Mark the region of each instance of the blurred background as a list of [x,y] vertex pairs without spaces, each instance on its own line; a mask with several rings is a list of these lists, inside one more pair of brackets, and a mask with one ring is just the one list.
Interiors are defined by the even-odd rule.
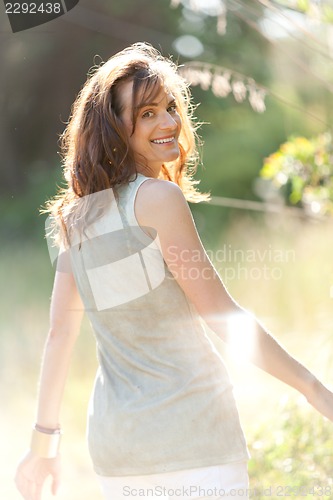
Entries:
[[[17,462],[28,445],[35,408],[38,373],[42,349],[48,327],[48,312],[53,276],[44,235],[45,217],[39,214],[40,207],[53,195],[62,181],[58,141],[70,113],[71,106],[91,67],[132,43],[139,41],[149,42],[180,64],[185,77],[191,82],[204,144],[201,164],[196,175],[202,190],[212,192],[212,202],[191,206],[203,242],[232,295],[243,306],[254,312],[286,347],[328,384],[332,386],[332,308],[333,294],[332,233],[333,165],[331,130],[333,109],[333,10],[329,3],[312,0],[120,0],[82,0],[67,14],[41,26],[13,34],[3,5],[0,9],[0,155],[0,271],[1,283],[0,320],[1,420],[0,497],[5,500],[19,500],[12,480]],[[253,496],[264,499],[270,486],[287,495],[303,486],[303,493],[293,497],[333,498],[332,424],[315,414],[295,392],[248,365],[239,357],[240,345],[232,357],[218,340],[214,340],[224,356],[233,379],[241,416],[251,452],[250,471]],[[96,367],[94,339],[86,321],[75,352],[63,408],[63,437],[64,478],[59,500],[97,500],[101,498],[85,444],[85,415]]]

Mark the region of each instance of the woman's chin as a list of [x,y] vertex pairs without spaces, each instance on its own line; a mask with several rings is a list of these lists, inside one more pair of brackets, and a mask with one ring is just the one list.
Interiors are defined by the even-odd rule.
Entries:
[[166,163],[177,160],[179,158],[180,152],[178,148],[174,152],[170,152],[166,160],[165,158],[164,162]]

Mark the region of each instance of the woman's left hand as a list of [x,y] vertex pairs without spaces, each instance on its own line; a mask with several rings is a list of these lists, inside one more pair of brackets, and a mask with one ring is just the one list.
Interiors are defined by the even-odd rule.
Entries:
[[59,454],[56,458],[41,458],[34,455],[29,451],[22,459],[17,469],[15,479],[16,485],[24,500],[41,500],[43,486],[48,476],[52,476],[52,484],[51,489],[54,496],[56,494],[60,483],[60,458]]

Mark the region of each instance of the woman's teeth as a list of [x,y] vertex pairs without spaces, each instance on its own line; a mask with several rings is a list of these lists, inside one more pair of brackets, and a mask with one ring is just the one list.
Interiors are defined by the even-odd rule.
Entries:
[[152,142],[156,144],[160,144],[172,142],[174,139],[173,137],[169,137],[171,138],[159,139],[153,140]]

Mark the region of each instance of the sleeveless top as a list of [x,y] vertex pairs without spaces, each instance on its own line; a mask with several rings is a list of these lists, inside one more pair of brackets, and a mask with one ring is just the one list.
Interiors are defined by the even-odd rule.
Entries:
[[168,269],[159,249],[158,240],[147,236],[136,220],[134,208],[135,198],[140,185],[149,178],[139,174],[127,184],[118,188],[116,195],[112,188],[89,196],[89,209],[85,218],[83,231],[72,226],[70,236],[70,253],[72,270],[96,339],[99,366],[89,406],[88,423],[88,444],[95,471],[102,476],[117,476],[150,474],[222,464],[242,460],[247,460],[249,456],[234,399],[230,380],[222,359],[206,335],[202,320]]

